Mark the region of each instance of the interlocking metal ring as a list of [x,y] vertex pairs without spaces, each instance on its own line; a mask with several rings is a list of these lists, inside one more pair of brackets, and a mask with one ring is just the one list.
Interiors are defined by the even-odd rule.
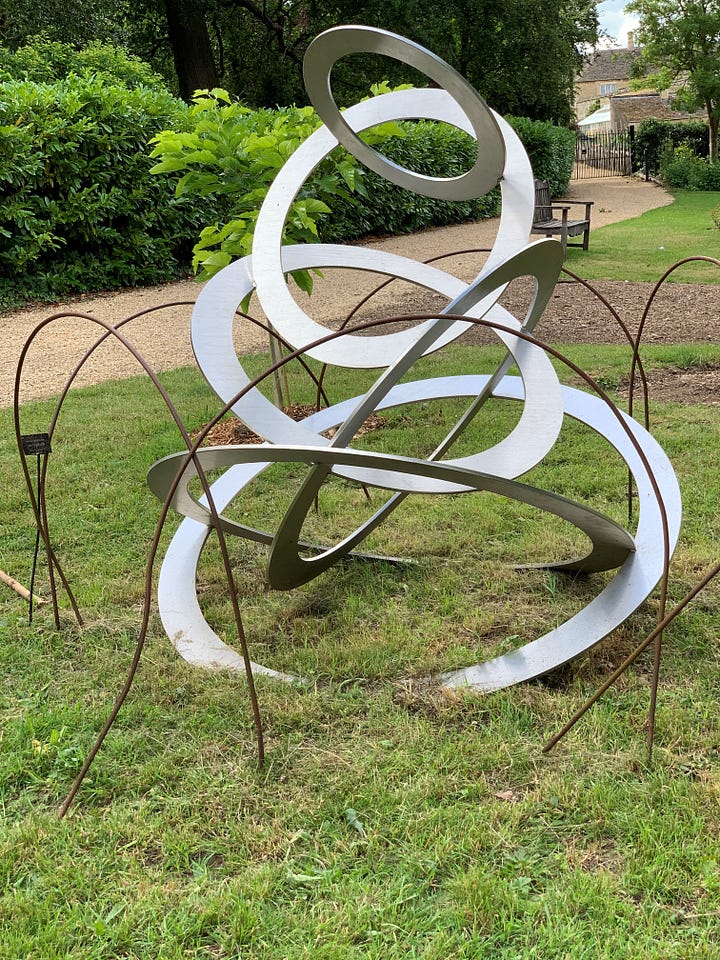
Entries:
[[[325,33],[309,47],[307,73],[314,102],[327,123],[300,146],[272,183],[257,219],[252,255],[229,266],[205,285],[191,319],[193,347],[202,372],[224,404],[271,445],[229,447],[199,451],[197,460],[207,467],[229,468],[211,487],[221,529],[269,545],[268,578],[272,586],[288,589],[312,578],[353,549],[409,495],[491,491],[563,517],[587,534],[591,547],[586,556],[546,565],[549,569],[586,572],[620,568],[586,607],[536,640],[500,657],[439,675],[444,684],[492,690],[545,673],[593,646],[621,623],[646,599],[660,578],[678,539],[681,511],[679,488],[672,467],[656,441],[637,423],[592,395],[560,385],[552,365],[538,343],[527,340],[549,300],[562,263],[562,247],[555,239],[529,243],[534,197],[533,175],[525,150],[508,124],[491,112],[467,83],[435,56],[400,37],[370,28],[347,27]],[[418,191],[419,176],[396,167],[365,146],[356,134],[386,120],[419,117],[447,121],[481,138],[477,166],[462,178],[442,182],[442,190],[484,192],[501,176],[502,213],[496,241],[485,265],[470,285],[440,269],[367,248],[337,245],[282,246],[283,227],[291,204],[310,173],[339,142],[387,178]],[[296,423],[253,388],[233,349],[232,328],[236,307],[254,290],[273,327],[289,342],[318,360],[352,368],[377,367],[384,371],[365,395],[347,399]],[[286,273],[312,267],[354,268],[401,278],[445,295],[449,305],[435,317],[402,331],[372,336],[330,334],[295,302],[286,283]],[[166,554],[158,587],[159,608],[166,631],[186,660],[203,665],[242,669],[242,659],[218,637],[201,612],[195,589],[198,561],[211,528],[208,508],[189,491],[193,467],[176,477],[184,458],[179,454],[155,463],[148,476],[151,487],[162,500],[177,477],[179,481],[172,505],[185,516]],[[639,513],[635,536],[593,509],[520,482],[516,479],[540,461],[554,444],[566,414],[601,434],[624,460],[636,484]],[[442,397],[469,398],[467,411],[426,461],[353,449],[349,446],[359,426],[371,412]],[[298,540],[312,498],[330,472],[389,491],[390,496],[371,518],[346,538],[311,557],[301,556]],[[340,55],[369,50],[405,60],[448,88],[398,91],[357,104],[340,115],[330,93],[330,70]],[[502,327],[497,331],[507,355],[490,377],[476,374],[404,382],[417,359],[454,340],[477,318]],[[222,513],[272,463],[291,461],[308,466],[308,473],[276,531],[256,530]],[[450,447],[491,396],[524,404],[517,424],[502,440],[465,458],[446,459]],[[497,301],[512,279],[530,276],[536,290],[526,317],[517,320]],[[253,665],[257,671],[292,680],[268,666]],[[507,376],[514,363],[521,376]],[[332,441],[322,434],[334,427]]]
[[[372,27],[346,25],[333,28],[317,36],[308,47],[303,64],[304,83],[311,102],[326,126],[346,149],[369,168],[392,183],[428,197],[449,200],[468,200],[485,194],[497,185],[502,174],[505,159],[503,139],[496,121],[484,100],[465,78],[432,52],[403,37]],[[333,66],[342,57],[358,53],[371,53],[390,57],[418,69],[451,95],[465,113],[478,146],[478,156],[471,169],[460,176],[448,178],[426,176],[397,165],[364,142],[346,121],[337,106],[332,93],[331,74]]]

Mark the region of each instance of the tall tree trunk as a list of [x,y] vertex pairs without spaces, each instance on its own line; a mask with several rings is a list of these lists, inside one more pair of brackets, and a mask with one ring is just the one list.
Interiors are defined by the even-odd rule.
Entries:
[[716,116],[714,112],[709,112],[709,159],[711,163],[716,162],[718,158],[718,128],[720,124],[720,117]]
[[165,7],[168,29],[168,36],[172,49],[175,68],[178,80],[180,96],[189,101],[196,89],[212,88],[218,85],[218,75],[206,21],[202,11],[195,0],[165,0]]

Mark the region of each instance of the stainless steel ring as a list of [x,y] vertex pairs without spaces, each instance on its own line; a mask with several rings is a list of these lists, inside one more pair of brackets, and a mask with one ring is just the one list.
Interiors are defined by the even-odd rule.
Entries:
[[[474,88],[460,74],[429,50],[405,38],[381,29],[364,26],[339,26],[320,34],[308,47],[303,64],[304,82],[310,100],[326,126],[350,153],[372,170],[395,184],[425,196],[449,200],[467,200],[486,194],[499,182],[505,163],[505,146],[499,127],[486,103]],[[467,116],[478,144],[478,155],[471,169],[457,177],[441,178],[422,175],[394,163],[362,141],[344,119],[333,97],[331,86],[331,72],[335,63],[344,56],[356,53],[373,53],[387,56],[407,64],[422,72],[450,94]]]

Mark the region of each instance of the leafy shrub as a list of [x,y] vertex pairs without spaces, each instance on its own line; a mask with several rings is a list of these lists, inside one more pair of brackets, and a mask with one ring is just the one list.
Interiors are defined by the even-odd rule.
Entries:
[[575,157],[576,135],[573,131],[547,122],[530,120],[526,118],[509,117],[506,118],[520,138],[528,154],[535,178],[549,181],[551,196],[562,196],[568,190]]
[[[250,253],[258,210],[276,173],[301,142],[321,124],[312,107],[252,111],[231,100],[223,90],[201,91],[188,111],[191,129],[162,131],[155,138],[151,156],[160,160],[153,170],[159,173],[183,173],[177,184],[177,195],[213,197],[221,203],[223,217],[203,230],[194,248],[194,265],[205,279],[233,260]],[[284,240],[289,243],[317,240],[342,242],[377,233],[399,234],[428,227],[491,217],[499,212],[499,189],[479,199],[462,202],[441,201],[413,194],[360,167],[343,149],[338,148],[320,165],[300,191],[289,213]],[[474,164],[478,147],[472,137],[449,125],[426,121],[382,124],[362,136],[368,142],[380,147],[391,161],[422,174],[447,177],[460,175]],[[536,177],[550,180],[553,191],[561,194],[567,189],[574,159],[575,135],[569,130],[520,118],[511,121],[526,145]],[[310,275],[303,271],[295,277],[304,289],[311,289]],[[388,92],[387,83],[372,87],[373,94]]]
[[[160,282],[182,275],[194,253],[194,263],[207,276],[250,250],[258,210],[273,178],[294,150],[321,123],[311,108],[251,111],[217,91],[207,92],[189,108],[169,94],[148,67],[112,47],[96,45],[81,51],[39,38],[12,55],[0,49],[0,77],[24,71],[35,78],[54,78],[68,70],[77,70],[58,80],[8,80],[0,83],[0,305],[27,299],[54,299],[78,291]],[[322,239],[342,241],[373,233],[403,232],[430,226],[492,216],[498,211],[498,191],[474,201],[451,203],[415,196],[362,169],[343,149],[337,149],[314,173],[292,206],[285,235],[288,242]],[[397,162],[424,174],[456,176],[473,165],[477,148],[472,138],[446,125],[422,122],[383,124],[362,136]],[[573,133],[523,119],[513,121],[527,147],[536,175],[550,180],[556,193],[565,191],[571,168]],[[309,274],[297,278],[309,290]],[[174,195],[170,184],[181,174]],[[387,84],[373,90],[386,93]],[[151,158],[146,148],[154,142]]]
[[649,119],[641,122],[636,130],[634,155],[636,168],[641,169],[646,162],[649,168],[656,171],[660,165],[663,153],[668,149],[686,142],[694,156],[704,158],[708,156],[709,149],[708,126],[704,121],[678,123]]
[[[154,136],[151,157],[161,159],[152,169],[153,173],[183,173],[176,186],[177,197],[213,197],[221,203],[224,222],[205,226],[194,248],[193,265],[203,279],[212,275],[232,260],[249,254],[260,207],[275,176],[294,151],[321,123],[312,107],[251,110],[232,100],[224,90],[199,91],[188,110],[190,130],[165,130]],[[329,202],[348,197],[351,191],[362,190],[362,174],[355,160],[343,150],[337,150],[322,162],[299,192],[289,209],[284,236],[286,244],[318,240],[318,225],[330,212]],[[394,123],[377,128],[373,135],[376,142],[392,132],[401,133]],[[311,290],[312,282],[308,271],[298,271],[294,276],[303,289]]]
[[696,156],[691,145],[687,143],[681,143],[677,146],[666,148],[660,166],[660,175],[668,186],[674,188],[680,188],[697,191],[720,191],[720,162],[711,163],[707,160]]
[[170,123],[181,128],[187,108],[166,91],[109,84],[102,76],[70,77],[52,84],[13,81],[0,85],[0,297],[6,302],[18,296],[50,300],[74,291],[159,282],[176,277],[186,268],[192,243],[203,221],[213,210],[189,198],[174,199],[168,179],[149,177],[148,141],[157,129]]
[[129,88],[145,87],[164,88],[164,81],[148,64],[129,54],[120,47],[94,42],[79,50],[69,44],[53,41],[41,35],[30,39],[13,53],[0,45],[0,81],[19,80],[49,83],[63,79],[72,73],[81,76],[100,74],[110,83],[119,83]]

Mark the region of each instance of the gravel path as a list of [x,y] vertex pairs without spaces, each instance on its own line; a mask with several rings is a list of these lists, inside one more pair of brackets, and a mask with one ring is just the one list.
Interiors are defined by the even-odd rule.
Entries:
[[[31,307],[0,316],[0,332],[3,344],[0,359],[0,406],[11,405],[15,370],[24,341],[37,324],[52,313],[81,311],[114,323],[131,314],[168,303],[181,303],[152,313],[134,322],[126,329],[141,352],[156,369],[163,370],[194,364],[189,334],[191,307],[202,286],[190,280],[156,287],[132,289],[100,295],[88,295],[64,305]],[[98,328],[86,320],[66,318],[41,334],[29,353],[23,379],[22,402],[56,395],[74,364],[97,335]],[[640,215],[647,210],[673,202],[671,197],[657,185],[631,179],[615,178],[573,182],[567,197],[594,200],[592,223],[594,228]],[[491,247],[497,228],[497,219],[424,231],[412,235],[376,241],[368,244],[420,260],[459,250]],[[311,304],[313,317],[330,325],[345,316],[355,303],[377,284],[377,276],[336,269],[317,281]],[[579,317],[575,289],[563,284],[559,288],[543,321],[543,336],[550,340],[584,339],[581,330],[595,331],[593,307],[583,307]],[[84,369],[77,383],[86,384],[135,375],[140,370],[129,355],[117,344],[103,346]],[[372,315],[435,309],[431,294],[399,282],[373,301]],[[238,354],[266,348],[265,336],[249,324],[238,324],[235,337]],[[602,289],[607,287],[610,300],[620,295],[627,304],[645,302],[649,284],[597,284]],[[477,255],[459,257],[446,261],[447,268],[470,281],[476,274],[482,261]],[[689,339],[720,339],[720,328],[708,328],[705,321]],[[512,305],[514,294],[511,290],[507,302]],[[254,303],[250,311],[261,316]]]

